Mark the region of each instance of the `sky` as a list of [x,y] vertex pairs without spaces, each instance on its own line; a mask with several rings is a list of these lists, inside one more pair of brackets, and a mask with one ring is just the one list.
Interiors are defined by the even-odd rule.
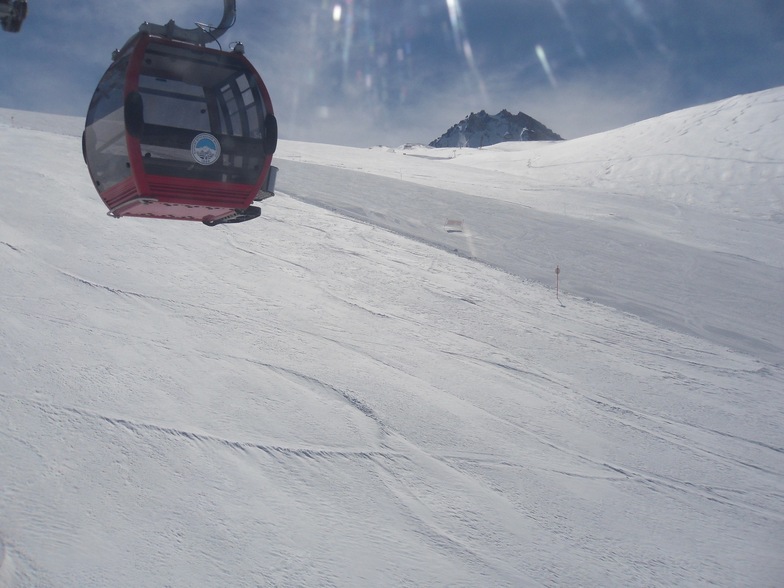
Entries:
[[[260,219],[212,228],[197,222],[108,217],[81,158],[81,119],[0,109],[0,305],[0,587],[335,586],[343,587],[734,586],[781,587],[784,576],[784,141],[784,87],[683,110],[611,132],[562,142],[500,144],[481,149],[360,148],[281,140],[274,159],[280,168],[275,197],[262,202]],[[462,221],[462,231],[446,231],[446,220]]]
[[[769,0],[237,0],[238,24],[220,40],[226,45],[235,40],[244,42],[248,57],[260,71],[271,94],[282,138],[354,146],[429,143],[471,112],[524,111],[567,139],[604,131],[682,108],[784,84],[784,2]],[[189,29],[194,22],[218,23],[222,14],[221,0],[107,2],[103,0],[63,3],[56,0],[30,0],[28,17],[20,33],[0,35],[0,107],[83,116],[93,90],[110,61],[110,53],[135,32],[142,21],[163,24],[170,19]]]

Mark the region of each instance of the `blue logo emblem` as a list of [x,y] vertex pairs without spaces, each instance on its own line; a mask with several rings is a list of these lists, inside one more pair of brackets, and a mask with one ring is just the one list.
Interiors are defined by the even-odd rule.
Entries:
[[191,153],[194,160],[198,163],[205,166],[213,164],[219,159],[221,152],[221,147],[219,142],[216,137],[208,133],[201,133],[194,138],[191,145]]

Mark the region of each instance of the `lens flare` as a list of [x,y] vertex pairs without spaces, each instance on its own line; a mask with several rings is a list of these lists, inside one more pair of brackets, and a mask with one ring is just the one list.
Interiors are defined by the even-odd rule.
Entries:
[[577,34],[569,16],[563,4],[563,0],[551,0],[552,3],[571,39],[573,45],[577,54],[583,61],[587,60],[587,56],[583,47],[578,38]]
[[446,0],[447,7],[454,40],[457,51],[461,51],[462,47],[462,39],[464,32],[461,6],[459,0]]
[[467,36],[460,0],[446,0],[453,37],[455,43],[456,51],[462,54],[465,59],[471,74],[474,79],[483,101],[487,102],[488,97],[485,83],[476,64],[473,51],[469,40]]
[[536,55],[540,62],[553,88],[556,88],[558,84],[551,67],[544,49],[541,45],[537,44],[535,48]]
[[648,14],[643,4],[638,0],[623,0],[630,15],[639,23],[646,27],[650,32],[654,44],[659,52],[663,55],[669,55],[669,50],[664,41],[661,33],[655,24],[653,20]]
[[354,11],[353,0],[346,0],[347,9],[345,15],[341,12],[341,17],[343,20],[343,31],[344,37],[343,42],[342,63],[343,77],[344,83],[349,73],[350,58],[354,36]]

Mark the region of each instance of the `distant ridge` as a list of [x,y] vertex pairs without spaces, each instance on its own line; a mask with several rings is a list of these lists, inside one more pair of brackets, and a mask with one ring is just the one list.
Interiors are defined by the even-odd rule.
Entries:
[[428,144],[432,147],[471,147],[476,148],[511,141],[559,141],[564,139],[535,119],[521,112],[514,116],[505,109],[495,115],[489,115],[484,109],[478,113],[473,113],[452,127],[440,137]]

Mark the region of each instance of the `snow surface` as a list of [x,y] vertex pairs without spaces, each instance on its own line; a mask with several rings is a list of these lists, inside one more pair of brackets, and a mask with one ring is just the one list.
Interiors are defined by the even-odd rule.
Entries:
[[[79,153],[82,120],[0,110],[3,193],[0,237],[0,586],[632,586],[669,585],[782,586],[784,577],[784,89],[780,88],[676,113],[592,137],[552,144],[514,143],[481,150],[357,149],[282,141],[278,155],[278,195],[264,204],[261,220],[211,229],[196,223],[107,218]],[[463,232],[446,232],[449,220],[462,222]],[[560,266],[560,301],[555,292],[555,266]]]

